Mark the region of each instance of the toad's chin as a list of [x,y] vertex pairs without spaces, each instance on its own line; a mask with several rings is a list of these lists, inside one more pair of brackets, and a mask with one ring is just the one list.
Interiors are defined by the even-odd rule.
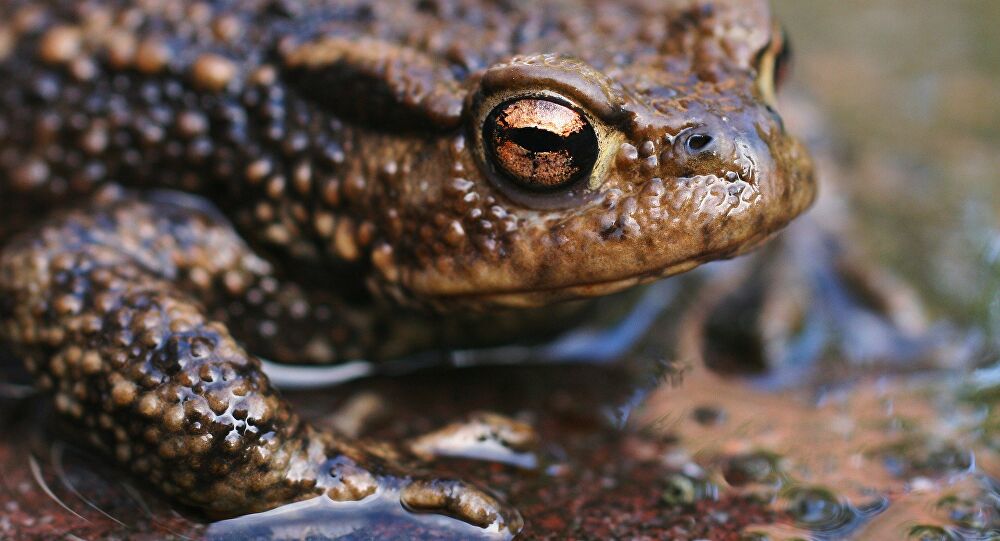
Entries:
[[489,294],[477,296],[476,300],[481,303],[510,308],[533,308],[556,302],[604,296],[616,293],[632,287],[654,281],[664,277],[682,273],[697,267],[701,263],[691,262],[669,268],[656,275],[646,275],[636,276],[615,280],[564,286],[556,288],[517,292],[509,292]]

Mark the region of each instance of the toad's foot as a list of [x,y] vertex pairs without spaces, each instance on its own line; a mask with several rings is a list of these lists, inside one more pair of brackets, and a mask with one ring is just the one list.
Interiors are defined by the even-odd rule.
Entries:
[[915,369],[931,367],[942,359],[962,353],[953,349],[958,345],[947,329],[929,326],[918,296],[903,283],[884,271],[867,264],[848,249],[838,234],[807,217],[761,254],[736,264],[732,271],[714,279],[706,288],[708,301],[704,349],[709,366],[726,371],[766,373],[763,383],[777,386],[795,385],[813,377],[822,377],[826,381],[857,371],[863,365],[891,365],[897,369]]
[[300,419],[271,386],[256,357],[248,354],[224,325],[205,316],[215,276],[226,273],[230,282],[239,283],[266,268],[227,226],[207,214],[111,191],[101,196],[89,209],[62,215],[6,247],[0,257],[0,308],[3,336],[25,361],[41,388],[53,393],[56,410],[81,426],[89,441],[164,493],[211,516],[222,517],[255,512],[323,494],[337,501],[358,501],[378,493],[398,494],[402,504],[411,510],[446,514],[477,525],[516,533],[521,519],[485,492],[456,480],[411,477],[379,453],[333,433],[318,431]]

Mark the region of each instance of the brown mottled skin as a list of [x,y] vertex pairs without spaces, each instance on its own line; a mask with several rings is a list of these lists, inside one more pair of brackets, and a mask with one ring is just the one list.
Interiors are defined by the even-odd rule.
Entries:
[[810,160],[771,106],[781,40],[764,1],[553,0],[544,2],[465,0],[219,0],[203,2],[34,1],[2,0],[0,4],[0,196],[0,311],[3,339],[18,351],[60,411],[81,423],[93,443],[169,495],[218,517],[258,511],[325,492],[336,500],[357,500],[380,490],[398,490],[405,505],[515,530],[519,519],[488,494],[461,482],[415,477],[347,439],[306,426],[276,394],[251,351],[282,362],[319,362],[397,355],[438,344],[430,333],[397,331],[392,313],[420,321],[419,311],[482,317],[612,292],[743,252],[761,243],[809,206],[815,193]]

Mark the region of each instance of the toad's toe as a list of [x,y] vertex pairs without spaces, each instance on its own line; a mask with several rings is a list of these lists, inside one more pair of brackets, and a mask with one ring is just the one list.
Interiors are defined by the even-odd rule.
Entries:
[[519,531],[524,522],[516,510],[503,506],[497,498],[470,484],[459,480],[437,479],[435,480],[415,480],[405,487],[401,494],[401,501],[408,509],[418,512],[431,512],[449,515],[483,528],[495,527],[500,530]]

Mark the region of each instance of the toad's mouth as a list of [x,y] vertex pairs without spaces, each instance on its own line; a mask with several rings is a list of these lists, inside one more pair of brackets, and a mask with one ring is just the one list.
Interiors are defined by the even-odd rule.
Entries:
[[673,262],[647,270],[642,270],[620,277],[605,280],[579,281],[554,284],[549,287],[535,285],[524,288],[497,289],[439,295],[434,298],[443,305],[471,305],[475,307],[494,307],[519,309],[536,308],[553,303],[599,297],[618,293],[627,289],[690,271],[708,262],[733,258],[754,250],[772,238],[775,233],[761,235],[754,239],[746,240],[717,253],[703,254],[698,257]]
[[632,275],[617,279],[556,285],[551,287],[536,287],[529,289],[518,290],[512,289],[442,296],[437,299],[447,304],[455,303],[459,305],[469,303],[485,306],[508,308],[535,308],[557,302],[592,298],[610,295],[634,287],[686,272],[695,268],[706,262],[701,260],[682,262],[657,271]]
[[562,285],[547,289],[536,289],[530,290],[479,294],[475,296],[476,301],[492,305],[513,308],[532,308],[560,301],[589,298],[611,295],[627,289],[691,270],[701,265],[702,261],[691,261],[672,266],[653,274],[642,274],[619,279],[567,285]]

